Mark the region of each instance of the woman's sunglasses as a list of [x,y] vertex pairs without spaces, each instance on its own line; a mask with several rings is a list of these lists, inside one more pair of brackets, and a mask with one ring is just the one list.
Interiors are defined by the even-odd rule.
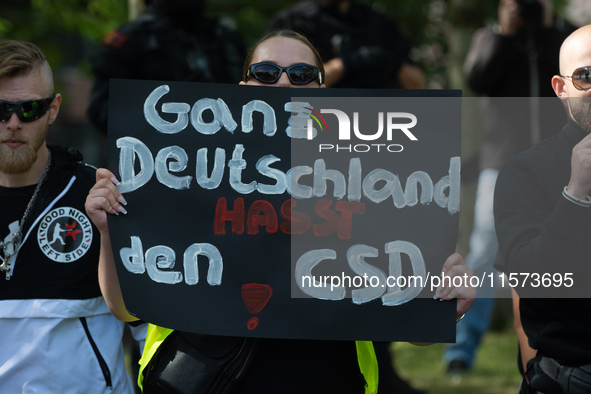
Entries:
[[270,84],[277,82],[283,72],[286,72],[288,77],[292,84],[297,85],[305,85],[317,79],[319,80],[319,84],[322,84],[322,77],[318,67],[303,63],[296,64],[288,67],[282,67],[270,62],[263,62],[250,65],[246,75],[247,79],[253,77],[260,82]]
[[575,88],[579,90],[585,91],[591,89],[591,66],[587,66],[585,67],[581,67],[574,70],[571,76],[560,76],[566,78],[570,78]]
[[21,122],[25,123],[34,121],[45,115],[51,108],[51,104],[56,96],[55,94],[48,98],[16,102],[0,101],[0,122],[8,122],[13,113],[16,113]]

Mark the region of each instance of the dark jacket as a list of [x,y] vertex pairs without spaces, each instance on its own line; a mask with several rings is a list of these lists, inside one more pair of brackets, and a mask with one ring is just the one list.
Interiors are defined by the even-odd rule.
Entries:
[[[589,259],[591,255],[591,208],[582,207],[566,199],[562,193],[570,178],[572,148],[588,134],[573,121],[569,122],[558,135],[518,155],[509,161],[499,174],[495,191],[495,223],[500,252],[505,262],[502,270],[509,275],[513,273],[531,275],[525,287],[521,287],[525,275],[519,275],[520,283],[516,289],[521,298],[520,305],[522,324],[532,347],[539,350],[544,355],[570,365],[591,364],[591,337],[588,332],[591,325],[591,291],[587,282],[590,276]],[[535,276],[545,274],[550,279],[536,286]],[[573,283],[573,287],[567,287],[570,281],[563,280],[569,272]]]
[[240,35],[214,20],[197,19],[192,30],[181,29],[171,20],[149,8],[147,12],[135,20],[107,34],[98,53],[92,60],[93,72],[96,78],[91,95],[88,111],[89,120],[104,133],[107,129],[107,114],[109,83],[109,78],[155,80],[230,83],[240,83],[242,66],[246,54],[244,44]]
[[347,88],[399,88],[398,72],[402,63],[414,63],[409,59],[410,45],[402,35],[395,21],[387,15],[377,12],[365,5],[353,1],[346,15],[341,14],[335,7],[323,7],[316,1],[305,1],[277,14],[270,23],[268,30],[287,28],[295,30],[307,37],[319,52],[324,62],[340,56],[345,66],[345,77],[334,87]]

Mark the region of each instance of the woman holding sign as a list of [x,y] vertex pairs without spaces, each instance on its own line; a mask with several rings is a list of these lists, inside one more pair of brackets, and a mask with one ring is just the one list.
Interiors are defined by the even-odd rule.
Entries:
[[[367,341],[338,341],[240,338],[185,333],[151,325],[141,363],[140,383],[145,393],[268,393],[280,392],[285,393],[375,393],[377,389],[377,365],[372,343]],[[306,38],[292,31],[282,30],[267,35],[256,44],[247,56],[242,85],[289,87],[324,88],[324,70],[320,56]],[[125,308],[118,282],[105,214],[126,213],[125,200],[117,188],[118,181],[110,171],[100,168],[97,173],[97,182],[88,196],[86,210],[101,232],[102,245],[99,277],[102,291],[112,313],[122,321],[136,320]],[[457,320],[461,318],[473,302],[476,292],[473,288],[451,286],[438,287],[434,298],[441,300],[457,299]],[[472,275],[459,254],[452,254],[441,269],[449,277]]]

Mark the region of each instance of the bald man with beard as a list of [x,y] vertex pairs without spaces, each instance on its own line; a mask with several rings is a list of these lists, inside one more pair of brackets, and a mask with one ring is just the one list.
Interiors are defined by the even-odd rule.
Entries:
[[508,276],[520,279],[516,289],[520,297],[520,309],[522,324],[531,347],[538,350],[536,357],[529,361],[521,393],[591,393],[591,294],[589,283],[591,276],[591,199],[588,195],[591,189],[591,46],[591,24],[575,31],[562,44],[560,52],[560,75],[555,75],[551,80],[554,91],[568,110],[569,120],[559,134],[514,157],[504,166],[499,175],[495,192],[495,223],[500,252],[504,260],[504,271]]

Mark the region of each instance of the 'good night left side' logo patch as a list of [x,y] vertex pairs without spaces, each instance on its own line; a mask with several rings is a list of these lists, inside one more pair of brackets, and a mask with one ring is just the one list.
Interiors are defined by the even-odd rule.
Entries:
[[89,249],[92,242],[93,233],[90,220],[83,213],[76,209],[68,207],[60,207],[49,212],[41,221],[38,230],[37,236],[39,247],[48,258],[60,263],[68,263],[76,261],[84,255]]

